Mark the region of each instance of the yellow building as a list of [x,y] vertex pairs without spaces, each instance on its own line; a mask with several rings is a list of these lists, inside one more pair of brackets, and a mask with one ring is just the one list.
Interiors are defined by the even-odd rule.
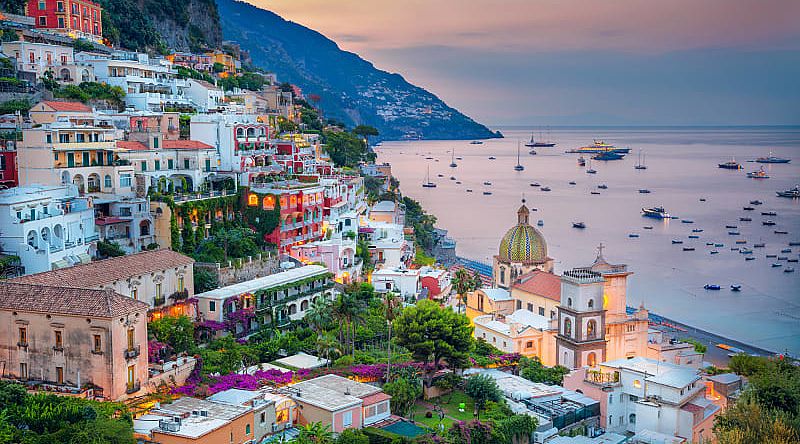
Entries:
[[225,72],[233,74],[236,73],[241,63],[233,56],[224,52],[217,50],[214,51],[206,52],[205,55],[211,57],[211,63],[213,64],[217,63],[222,64],[225,68]]
[[541,233],[529,223],[530,212],[524,201],[517,212],[519,222],[507,232],[500,242],[499,250],[493,261],[493,276],[496,287],[508,289],[513,282],[520,276],[536,269],[551,273],[553,266],[553,260],[547,256],[547,245]]

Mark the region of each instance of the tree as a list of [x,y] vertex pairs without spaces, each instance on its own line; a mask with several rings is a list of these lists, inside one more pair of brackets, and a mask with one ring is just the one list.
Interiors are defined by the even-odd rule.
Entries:
[[336,444],[371,444],[368,436],[364,434],[361,430],[357,430],[348,428],[342,431],[339,435],[336,440]]
[[363,137],[367,141],[367,145],[369,144],[368,141],[370,136],[378,136],[379,134],[378,130],[375,127],[361,124],[356,126],[352,131],[355,134]]
[[397,343],[410,351],[415,359],[421,361],[425,364],[426,386],[430,387],[433,375],[444,360],[453,369],[464,367],[472,344],[472,336],[473,328],[465,316],[439,306],[435,301],[423,300],[416,305],[405,309],[401,315],[394,322]]
[[401,313],[402,299],[396,294],[392,292],[385,292],[382,301],[388,329],[387,350],[387,368],[385,377],[388,382],[390,380],[391,366],[391,339],[393,323],[397,316]]
[[303,318],[310,328],[319,334],[321,334],[325,327],[329,325],[332,319],[332,313],[331,302],[325,298],[316,298],[313,302]]
[[322,333],[324,334],[319,334],[316,340],[316,350],[320,358],[326,359],[328,361],[327,366],[335,359],[335,357],[341,354],[341,346],[334,336],[329,333]]
[[299,429],[299,434],[295,441],[297,444],[332,444],[334,441],[334,436],[330,429],[330,425],[324,425],[319,422],[313,422],[305,425]]
[[452,287],[458,296],[459,302],[459,306],[466,306],[466,297],[468,293],[477,289],[480,285],[480,279],[476,279],[475,275],[471,273],[465,268],[460,268],[454,274],[452,282]]
[[545,367],[537,357],[530,358],[522,357],[518,365],[519,375],[524,378],[536,382],[554,385],[562,385],[564,376],[570,372],[568,368],[558,365],[551,367]]
[[516,414],[497,422],[497,429],[503,436],[505,443],[510,444],[521,444],[530,442],[530,436],[535,431],[538,426],[538,422],[536,418],[530,415],[524,414]]
[[792,420],[790,416],[785,413],[780,413],[764,408],[752,400],[742,400],[716,417],[713,431],[719,444],[744,444],[757,443],[788,444],[800,442],[800,435],[797,428],[796,420]]
[[481,374],[477,374],[467,378],[466,382],[465,393],[473,399],[475,407],[476,415],[479,419],[481,411],[485,408],[487,401],[499,402],[503,399],[499,388],[495,380],[490,376]]
[[149,332],[159,341],[170,345],[176,353],[187,352],[191,350],[195,346],[194,331],[194,325],[188,316],[183,315],[179,316],[167,316],[151,321],[148,325]]
[[97,251],[99,256],[103,258],[115,257],[124,256],[125,252],[122,248],[117,242],[100,240],[97,244]]
[[421,396],[423,391],[421,382],[418,378],[407,376],[398,376],[392,381],[385,383],[383,387],[384,392],[392,397],[391,404],[392,412],[398,416],[405,417],[410,414],[417,399]]
[[195,266],[193,278],[194,286],[194,290],[196,294],[202,293],[208,291],[218,288],[218,282],[216,273],[204,268],[200,268]]

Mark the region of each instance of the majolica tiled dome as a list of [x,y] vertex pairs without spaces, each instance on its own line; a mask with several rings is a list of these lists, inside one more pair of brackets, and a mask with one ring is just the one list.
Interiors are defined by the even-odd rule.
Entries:
[[547,261],[547,250],[546,243],[541,233],[535,228],[529,224],[529,209],[523,204],[518,211],[518,224],[507,231],[500,244],[499,251],[499,259],[506,262],[535,263],[542,263]]

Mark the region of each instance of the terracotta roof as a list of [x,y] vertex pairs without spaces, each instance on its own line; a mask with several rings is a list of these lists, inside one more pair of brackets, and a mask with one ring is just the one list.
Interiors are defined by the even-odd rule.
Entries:
[[391,399],[391,396],[383,392],[379,392],[371,395],[368,395],[361,398],[362,400],[363,406],[368,406],[380,402]]
[[80,316],[113,318],[139,311],[145,311],[149,308],[146,303],[123,296],[111,290],[99,290],[13,283],[0,283],[0,309],[24,312],[38,312],[52,314],[75,315]]
[[191,79],[195,82],[199,84],[207,89],[214,90],[220,90],[220,88],[211,83],[204,80],[196,79]]
[[518,289],[525,292],[535,294],[560,303],[561,278],[557,275],[538,270],[534,270],[519,277],[512,285],[512,289]]
[[86,105],[80,102],[53,101],[44,101],[43,103],[56,111],[69,112],[90,112],[93,110]]
[[136,141],[131,141],[117,140],[116,143],[117,148],[121,148],[129,150],[149,150],[146,146],[140,142]]
[[125,223],[130,222],[130,220],[117,217],[110,216],[108,217],[100,217],[95,219],[95,224],[101,226],[114,224],[121,223]]
[[47,285],[80,288],[95,288],[99,286],[132,277],[170,268],[192,264],[194,260],[186,256],[168,249],[161,249],[81,264],[71,267],[14,278],[10,282],[30,284]]
[[190,140],[163,140],[162,144],[164,149],[215,149],[211,145],[198,141]]

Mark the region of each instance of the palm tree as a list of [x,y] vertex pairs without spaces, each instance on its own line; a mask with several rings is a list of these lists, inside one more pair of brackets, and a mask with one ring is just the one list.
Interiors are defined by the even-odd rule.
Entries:
[[339,295],[333,305],[333,314],[340,323],[339,336],[340,340],[345,346],[345,353],[349,352],[354,354],[355,328],[355,324],[363,319],[363,314],[365,309],[364,302],[359,299],[356,294],[346,292]]
[[313,301],[304,318],[310,328],[319,334],[332,320],[332,309],[330,301],[322,296]]
[[297,442],[304,443],[312,443],[316,444],[331,443],[333,442],[333,434],[330,429],[330,425],[324,425],[319,422],[313,422],[305,425],[299,429],[299,434],[297,438]]
[[392,292],[386,292],[383,297],[383,306],[388,328],[387,355],[387,369],[385,378],[387,382],[389,381],[391,362],[391,338],[393,323],[394,319],[400,314],[402,305],[402,299],[396,294]]
[[318,335],[316,342],[316,349],[319,357],[328,360],[328,367],[335,356],[341,354],[341,346],[332,333],[324,332]]
[[452,287],[457,293],[459,300],[459,308],[462,304],[466,307],[466,295],[471,291],[473,291],[480,287],[481,283],[479,277],[475,274],[471,273],[464,268],[461,268],[455,272],[452,282]]

